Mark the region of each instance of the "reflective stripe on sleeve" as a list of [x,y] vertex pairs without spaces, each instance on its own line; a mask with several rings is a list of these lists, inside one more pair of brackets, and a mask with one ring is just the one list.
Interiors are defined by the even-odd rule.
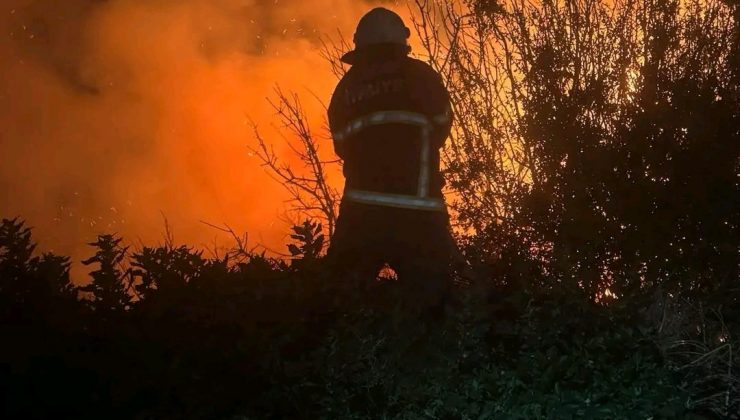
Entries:
[[358,203],[416,210],[433,211],[444,211],[445,207],[444,200],[437,198],[421,197],[405,195],[356,190],[347,190],[344,195],[347,200]]
[[418,179],[418,184],[417,195],[420,197],[427,197],[429,192],[430,176],[430,156],[431,152],[430,147],[430,137],[431,127],[425,125],[422,129],[422,136],[420,158],[420,165]]
[[452,110],[450,106],[448,105],[445,111],[442,113],[432,118],[432,121],[436,124],[440,125],[444,125],[450,122],[451,122],[452,116]]

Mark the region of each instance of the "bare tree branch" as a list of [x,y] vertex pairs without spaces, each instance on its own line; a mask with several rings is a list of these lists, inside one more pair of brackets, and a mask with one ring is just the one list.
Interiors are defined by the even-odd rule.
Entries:
[[[338,204],[340,199],[339,192],[328,183],[327,167],[338,162],[321,160],[319,144],[311,129],[298,96],[294,93],[287,94],[279,88],[275,89],[275,99],[268,100],[278,116],[280,126],[289,136],[284,138],[285,143],[301,164],[301,169],[293,167],[275,153],[273,143],[268,143],[261,133],[257,126],[253,123],[253,133],[258,145],[251,149],[267,170],[271,177],[281,184],[290,195],[291,211],[309,218],[318,218],[326,228],[327,237],[332,237],[335,228]],[[329,52],[329,46],[324,47]]]

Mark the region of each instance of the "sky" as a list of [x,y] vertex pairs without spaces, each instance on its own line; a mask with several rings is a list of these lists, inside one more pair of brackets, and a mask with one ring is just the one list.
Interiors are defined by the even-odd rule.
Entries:
[[[276,86],[299,93],[317,136],[326,137],[324,104],[328,102],[336,80],[318,52],[321,36],[341,33],[351,38],[358,18],[373,6],[382,3],[406,15],[406,7],[378,1],[326,0],[2,0],[0,8],[0,217],[23,217],[33,229],[41,250],[71,256],[76,262],[91,254],[87,244],[99,233],[118,233],[134,248],[163,242],[165,216],[177,243],[203,248],[230,244],[226,236],[200,221],[226,225],[249,235],[249,244],[283,252],[287,238],[285,194],[248,151],[255,143],[250,121],[254,121],[282,158],[291,158],[277,129],[275,113],[267,102]],[[332,147],[324,140],[321,153],[331,159]],[[342,178],[334,174],[331,183],[341,187]],[[79,263],[72,273],[80,273]]]

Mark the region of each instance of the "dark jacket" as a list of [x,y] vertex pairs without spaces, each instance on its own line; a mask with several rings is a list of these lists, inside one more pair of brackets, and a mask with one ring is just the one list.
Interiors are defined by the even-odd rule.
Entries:
[[[346,180],[345,197],[348,190],[370,191],[408,196],[419,196],[422,161],[422,143],[424,127],[428,127],[429,151],[427,162],[428,170],[428,197],[442,198],[443,177],[440,173],[440,156],[439,152],[450,132],[452,117],[448,93],[439,75],[427,64],[398,52],[382,51],[359,58],[339,83],[332,97],[328,112],[330,128],[333,134],[335,151],[344,162],[343,169]],[[388,123],[371,119],[388,114],[381,111],[406,111],[394,115],[424,116],[429,125],[395,121]],[[366,123],[360,127],[364,117]]]

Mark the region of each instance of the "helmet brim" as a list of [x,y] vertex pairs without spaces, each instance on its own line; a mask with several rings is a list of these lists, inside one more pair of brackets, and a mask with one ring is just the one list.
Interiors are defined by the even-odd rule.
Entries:
[[340,59],[343,63],[349,64],[352,65],[356,63],[357,56],[357,52],[355,49],[344,54]]

